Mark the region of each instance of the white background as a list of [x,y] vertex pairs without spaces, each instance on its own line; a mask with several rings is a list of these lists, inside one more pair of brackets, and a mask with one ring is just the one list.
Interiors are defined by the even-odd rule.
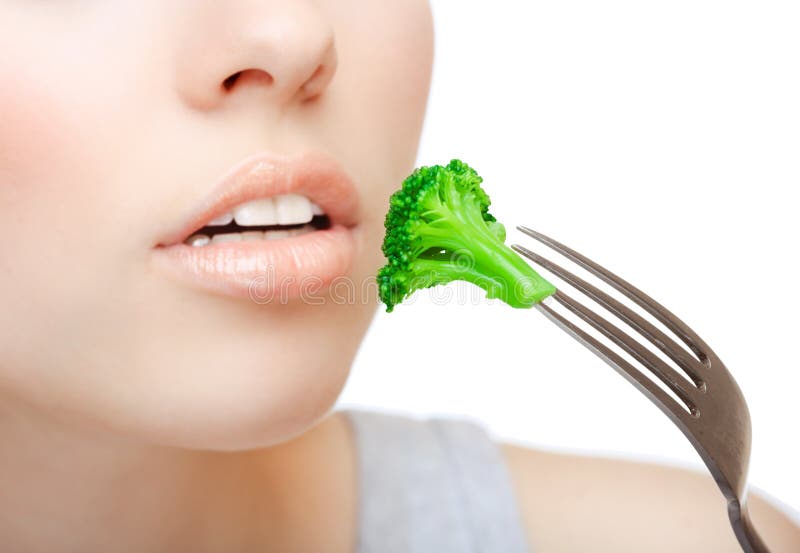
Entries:
[[[432,93],[418,164],[445,163],[455,156],[471,164],[484,178],[494,215],[508,227],[508,243],[533,244],[514,228],[522,223],[555,237],[625,277],[670,308],[707,340],[734,374],[748,401],[754,427],[750,483],[800,510],[800,392],[798,264],[800,152],[800,3],[787,1],[529,2],[506,0],[433,0],[437,39]],[[477,304],[434,296],[431,289],[387,315],[382,309],[367,337],[337,407],[357,406],[418,415],[448,415],[476,418],[500,439],[533,447],[654,460],[701,468],[699,457],[668,419],[619,375],[534,310],[517,310],[470,293]],[[468,291],[469,284],[456,283],[442,289]]]

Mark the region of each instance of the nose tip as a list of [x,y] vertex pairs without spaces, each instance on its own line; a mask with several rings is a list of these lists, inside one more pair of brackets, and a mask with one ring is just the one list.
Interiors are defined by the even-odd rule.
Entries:
[[[259,87],[269,90],[281,98],[295,97],[300,101],[312,100],[322,94],[332,79],[336,71],[338,58],[335,46],[331,40],[328,46],[324,48],[324,53],[320,55],[308,55],[306,63],[294,63],[288,59],[281,63],[262,64],[262,68],[253,67],[233,73],[223,80],[221,87],[227,93],[231,94],[244,87]],[[317,63],[312,69],[312,61]]]
[[259,13],[255,14],[250,10],[239,12],[232,9],[219,12],[219,16],[231,19],[208,18],[213,28],[195,29],[181,58],[178,88],[185,101],[194,107],[209,109],[231,98],[253,93],[275,104],[283,105],[296,101],[308,101],[321,95],[334,77],[337,67],[337,53],[333,28],[318,10],[309,2],[294,0],[290,2],[263,2]]

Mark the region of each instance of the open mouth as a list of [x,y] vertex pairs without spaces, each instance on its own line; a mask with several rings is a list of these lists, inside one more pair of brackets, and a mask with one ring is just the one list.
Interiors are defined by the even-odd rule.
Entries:
[[229,212],[211,221],[205,226],[192,233],[183,243],[196,247],[201,247],[215,243],[264,240],[277,240],[328,229],[332,226],[329,216],[317,205],[304,196],[297,194],[286,194],[265,198],[261,198],[241,204]]
[[264,298],[302,299],[310,287],[325,287],[351,270],[358,251],[357,228],[362,217],[358,191],[353,180],[334,158],[323,152],[309,152],[291,157],[261,151],[238,163],[220,178],[215,187],[153,244],[153,260],[170,278],[204,291],[250,300],[257,294],[260,304]]

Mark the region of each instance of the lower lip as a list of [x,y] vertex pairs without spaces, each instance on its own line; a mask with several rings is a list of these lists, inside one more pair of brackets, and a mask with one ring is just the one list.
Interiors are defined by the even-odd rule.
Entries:
[[293,300],[306,298],[311,303],[318,303],[324,291],[335,278],[346,276],[356,255],[352,230],[338,224],[326,229],[281,239],[214,243],[199,247],[182,244],[155,248],[155,259],[157,264],[180,281],[209,292],[246,299],[263,304],[284,303]]

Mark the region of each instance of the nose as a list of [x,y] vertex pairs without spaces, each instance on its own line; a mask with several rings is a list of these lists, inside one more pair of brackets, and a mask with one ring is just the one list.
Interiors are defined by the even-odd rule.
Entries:
[[279,106],[314,99],[324,92],[336,72],[337,55],[333,28],[322,12],[307,0],[251,0],[242,2],[198,3],[203,9],[194,10],[197,17],[189,20],[179,56],[177,89],[179,94],[189,106],[201,109],[212,109],[236,95],[255,94],[261,99]]

